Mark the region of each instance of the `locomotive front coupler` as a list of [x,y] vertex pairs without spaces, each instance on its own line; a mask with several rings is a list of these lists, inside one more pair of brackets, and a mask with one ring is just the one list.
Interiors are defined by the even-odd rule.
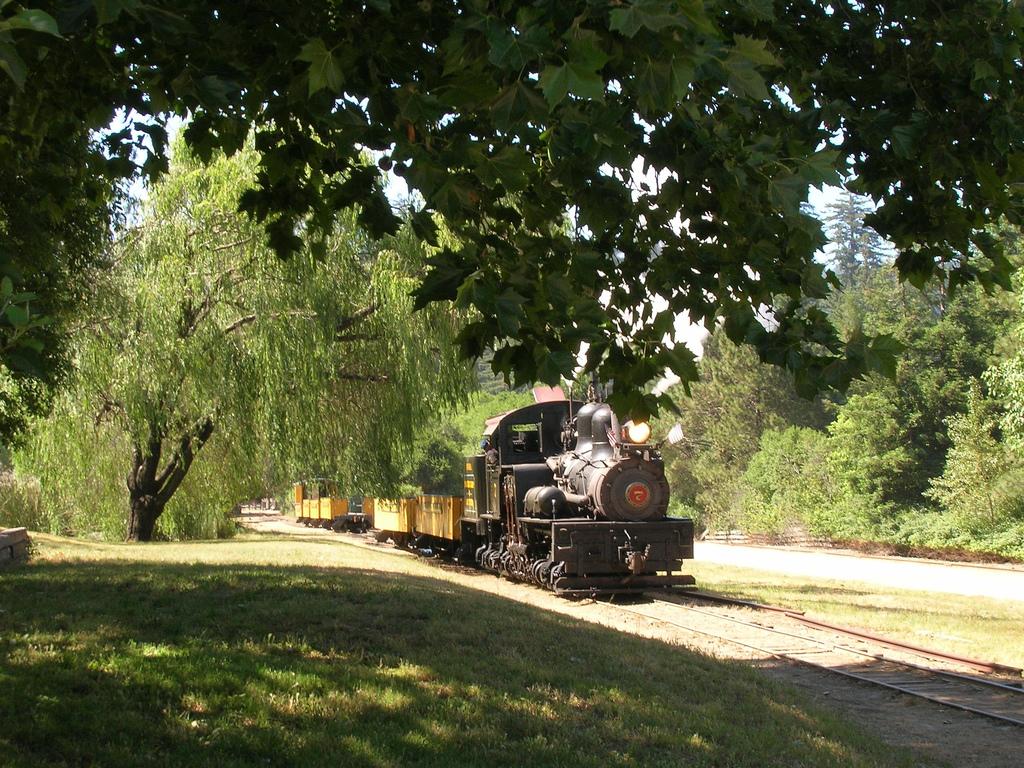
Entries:
[[642,573],[645,569],[648,558],[651,552],[651,545],[647,544],[642,551],[637,548],[632,537],[627,529],[622,529],[627,541],[626,545],[618,548],[618,554],[620,562],[624,563],[630,570],[632,574],[636,575]]

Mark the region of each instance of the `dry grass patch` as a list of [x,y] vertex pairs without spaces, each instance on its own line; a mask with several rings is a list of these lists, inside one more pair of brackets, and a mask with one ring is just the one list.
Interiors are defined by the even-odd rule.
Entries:
[[808,578],[707,563],[697,562],[689,564],[701,588],[731,596],[803,610],[810,615],[835,623],[860,628],[938,650],[1024,667],[1024,602],[895,589],[864,583],[823,580],[812,581]]

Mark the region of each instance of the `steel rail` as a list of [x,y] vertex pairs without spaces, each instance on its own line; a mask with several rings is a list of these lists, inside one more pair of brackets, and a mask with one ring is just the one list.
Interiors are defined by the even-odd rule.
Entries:
[[[734,617],[717,614],[675,602],[655,599],[654,601],[682,608],[689,611],[704,614],[759,630],[807,641],[824,646],[831,646],[840,651],[883,662],[897,664],[936,675],[965,681],[975,685],[981,685],[1018,694],[1024,693],[1024,687],[1019,683],[1008,683],[1004,681],[977,677],[949,670],[937,669],[902,660],[897,660],[847,646],[839,646],[824,640],[801,635],[774,627],[769,627]],[[834,630],[835,626],[825,623],[812,620],[804,620],[803,616],[786,614],[792,618],[816,629]],[[915,646],[903,645],[898,642],[880,642],[879,644],[901,650],[910,649],[917,653]],[[855,631],[849,634],[856,638],[877,642],[873,635]],[[953,656],[941,656],[938,660],[947,661],[951,660],[959,662],[961,657]],[[970,660],[965,661],[964,666],[972,666]],[[1019,671],[1011,667],[1004,668]],[[847,634],[841,631],[837,634]]]
[[[707,601],[753,608],[777,613],[803,615],[804,612],[784,607],[767,604],[705,592],[695,589],[685,589],[677,594],[701,599]],[[664,602],[672,602],[663,600],[664,594],[651,592],[647,594],[653,598],[660,599]]]
[[[975,702],[967,702],[947,693],[922,690],[922,686],[934,685],[936,680],[949,686],[981,688],[985,694],[1016,698],[1024,694],[1020,688],[1000,682],[942,670],[937,670],[897,660],[881,658],[876,655],[833,644],[821,639],[804,636],[681,604],[674,601],[658,600],[657,602],[694,613],[712,616],[717,619],[743,625],[762,633],[795,638],[814,646],[869,659],[877,665],[888,669],[875,669],[874,675],[810,661],[797,652],[767,648],[749,641],[699,628],[627,606],[617,605],[620,610],[697,634],[743,647],[774,658],[782,659],[816,669],[824,670],[944,705],[1024,727],[1024,700],[1020,706],[1020,713],[1008,714]],[[892,668],[911,670],[911,675],[917,680],[892,681]],[[814,653],[808,649],[804,654]]]
[[995,662],[982,661],[945,652],[921,647],[900,641],[878,636],[868,632],[809,618],[804,615],[789,614],[796,620],[806,625],[865,640],[895,649],[907,651],[939,660],[949,661],[961,664],[981,672],[1009,674],[1019,676],[1024,676],[1024,670]]
[[[937,660],[957,663],[985,673],[1000,673],[1024,678],[1024,669],[1004,664],[965,657],[947,652],[918,646],[894,639],[876,635],[868,632],[807,617],[803,611],[708,593],[697,590],[686,590],[682,595],[708,601],[745,607],[784,614],[806,625],[871,642],[897,650],[901,650]],[[651,598],[677,605],[682,604],[672,600],[664,600],[665,595],[651,593]]]

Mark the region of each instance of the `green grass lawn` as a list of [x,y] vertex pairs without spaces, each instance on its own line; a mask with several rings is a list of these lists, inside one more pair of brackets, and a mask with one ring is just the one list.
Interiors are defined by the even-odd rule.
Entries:
[[0,572],[0,762],[6,766],[89,765],[116,766],[571,766],[918,766],[928,764],[884,745],[834,716],[808,707],[801,698],[740,664],[724,662],[460,586],[430,564],[331,542],[259,538],[192,544],[108,545],[39,537],[34,562]]
[[872,584],[819,580],[700,562],[687,563],[688,570],[696,576],[700,588],[731,596],[803,610],[811,616],[835,623],[869,630],[917,645],[985,660],[1024,667],[1024,606],[1022,602],[887,588]]

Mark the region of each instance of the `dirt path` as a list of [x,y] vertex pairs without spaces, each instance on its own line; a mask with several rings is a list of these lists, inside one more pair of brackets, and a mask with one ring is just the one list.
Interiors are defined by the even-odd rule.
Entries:
[[[437,577],[465,586],[633,634],[691,648],[718,658],[749,662],[773,678],[802,690],[811,701],[823,708],[836,710],[892,745],[916,750],[931,763],[972,768],[1015,768],[1024,764],[1024,729],[879,688],[773,659],[724,641],[715,640],[625,612],[608,603],[589,600],[569,601],[535,587],[516,583],[459,567],[438,565]],[[239,522],[256,531],[331,540],[392,555],[396,558],[417,558],[414,554],[381,545],[365,537],[306,528],[277,515],[256,513],[245,515]]]
[[909,558],[868,556],[855,553],[822,551],[789,547],[785,548],[700,542],[695,543],[695,560],[788,574],[844,581],[858,581],[904,589],[987,597],[1024,602],[1024,566],[981,565],[922,560]]

